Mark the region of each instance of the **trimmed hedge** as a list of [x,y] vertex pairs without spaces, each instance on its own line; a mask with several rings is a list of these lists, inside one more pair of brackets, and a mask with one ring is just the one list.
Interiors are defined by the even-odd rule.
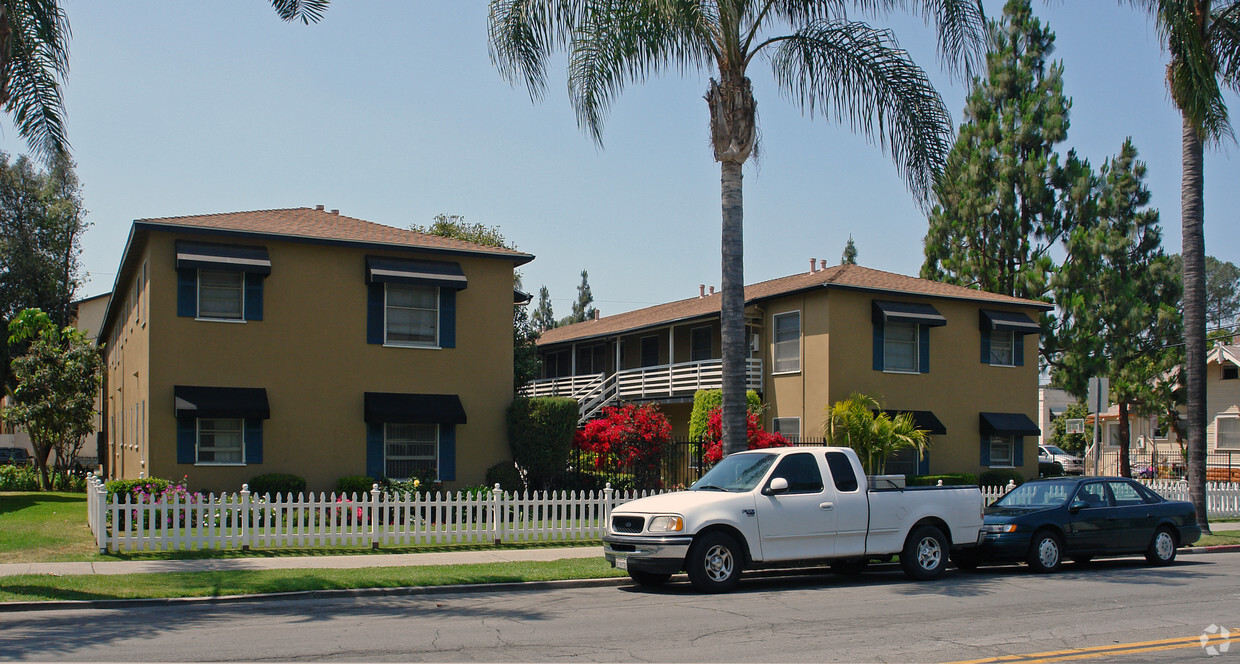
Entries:
[[521,492],[524,488],[524,482],[518,469],[514,463],[506,461],[495,464],[486,471],[486,485],[493,488],[495,484],[500,484],[501,490],[511,492]]
[[278,473],[266,473],[251,478],[247,484],[252,496],[271,495],[269,496],[303,494],[306,490],[306,479],[292,474]]
[[1023,475],[1020,471],[1013,469],[992,469],[984,472],[980,475],[978,485],[985,487],[1005,487],[1011,482],[1018,486],[1024,483],[1025,479]]
[[566,467],[577,427],[579,407],[575,399],[560,397],[515,398],[507,411],[508,436],[514,462],[524,471],[528,487],[537,490],[550,489]]
[[356,475],[338,478],[336,485],[336,491],[337,495],[364,494],[368,494],[372,489],[376,481],[372,478],[366,475]]
[[956,473],[952,474],[932,475],[924,475],[918,476],[906,475],[906,486],[936,486],[940,480],[944,486],[959,486],[978,485],[978,478],[976,475],[967,473]]
[[163,494],[171,484],[170,480],[152,477],[143,479],[124,479],[108,481],[105,485],[105,491],[109,494],[136,495],[142,491],[154,495]]

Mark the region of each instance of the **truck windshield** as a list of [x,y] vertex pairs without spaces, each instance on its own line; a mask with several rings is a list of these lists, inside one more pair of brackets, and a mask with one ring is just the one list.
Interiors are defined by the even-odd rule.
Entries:
[[696,491],[717,491],[740,492],[752,490],[762,478],[777,458],[777,454],[748,453],[728,455],[688,489]]

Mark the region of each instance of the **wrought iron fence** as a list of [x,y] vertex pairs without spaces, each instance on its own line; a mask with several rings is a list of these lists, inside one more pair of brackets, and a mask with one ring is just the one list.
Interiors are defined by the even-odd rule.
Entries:
[[[1147,479],[1182,479],[1186,478],[1187,462],[1178,452],[1169,454],[1164,452],[1134,450],[1129,453],[1129,475],[1136,478]],[[1240,482],[1240,451],[1220,451],[1206,454],[1207,481],[1216,482]],[[1086,466],[1088,474],[1107,475],[1121,475],[1122,459],[1120,451],[1104,451],[1100,456],[1099,468],[1095,471],[1091,459],[1086,458]]]

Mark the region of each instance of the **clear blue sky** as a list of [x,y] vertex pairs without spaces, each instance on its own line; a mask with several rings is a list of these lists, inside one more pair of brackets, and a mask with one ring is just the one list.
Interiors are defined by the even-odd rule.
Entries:
[[[488,60],[486,2],[335,2],[320,25],[282,24],[266,0],[220,0],[201,2],[64,0],[73,31],[66,97],[69,133],[93,226],[85,237],[83,259],[90,276],[84,297],[110,290],[132,219],[322,204],[363,220],[404,227],[446,212],[496,227],[536,260],[523,268],[526,290],[549,286],[557,316],[568,315],[581,269],[587,269],[597,305],[605,315],[696,295],[698,283],[719,284],[719,170],[708,143],[705,73],[677,71],[626,89],[612,108],[601,151],[578,129],[567,97],[562,59],[551,69],[546,99],[533,104],[524,89],[508,86]],[[850,234],[864,265],[915,276],[920,268],[926,221],[883,151],[840,125],[804,116],[774,88],[766,62],[755,62],[750,72],[758,102],[763,159],[745,170],[746,281],[750,283],[806,270],[811,256],[836,264]],[[1035,3],[1035,11],[1057,34],[1056,58],[1065,62],[1065,90],[1074,100],[1068,146],[1100,165],[1130,134],[1149,168],[1148,182],[1161,213],[1168,252],[1180,252],[1180,124],[1163,84],[1165,56],[1149,21],[1113,0]],[[1240,234],[1235,232],[1240,200],[1240,165],[1235,144],[1208,153],[1206,160],[1206,253],[1240,264]],[[958,123],[968,86],[947,78],[934,58],[932,34],[919,20],[899,15],[884,22],[930,73]],[[7,119],[0,124],[0,148],[12,154],[26,150]],[[1232,95],[1233,122],[1240,129],[1240,105]],[[1002,3],[986,0],[990,16],[1001,13]]]

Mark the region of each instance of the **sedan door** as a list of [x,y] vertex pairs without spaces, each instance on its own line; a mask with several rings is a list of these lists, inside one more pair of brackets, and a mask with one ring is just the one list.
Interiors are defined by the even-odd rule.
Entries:
[[1118,522],[1105,481],[1089,481],[1081,484],[1073,498],[1069,503],[1069,509],[1066,547],[1069,553],[1080,553],[1097,554],[1110,552],[1116,548],[1117,544],[1114,540],[1118,535]]
[[[768,561],[825,558],[833,555],[836,529],[836,515],[833,489],[825,487],[817,458],[812,453],[796,453],[783,457],[769,478],[755,501],[764,559]],[[789,484],[785,491],[773,494],[767,489],[775,478],[784,478]]]
[[1155,527],[1158,522],[1155,505],[1148,503],[1130,480],[1113,480],[1108,482],[1114,504],[1113,509],[1117,523],[1118,549],[1126,551],[1144,551],[1153,537]]

